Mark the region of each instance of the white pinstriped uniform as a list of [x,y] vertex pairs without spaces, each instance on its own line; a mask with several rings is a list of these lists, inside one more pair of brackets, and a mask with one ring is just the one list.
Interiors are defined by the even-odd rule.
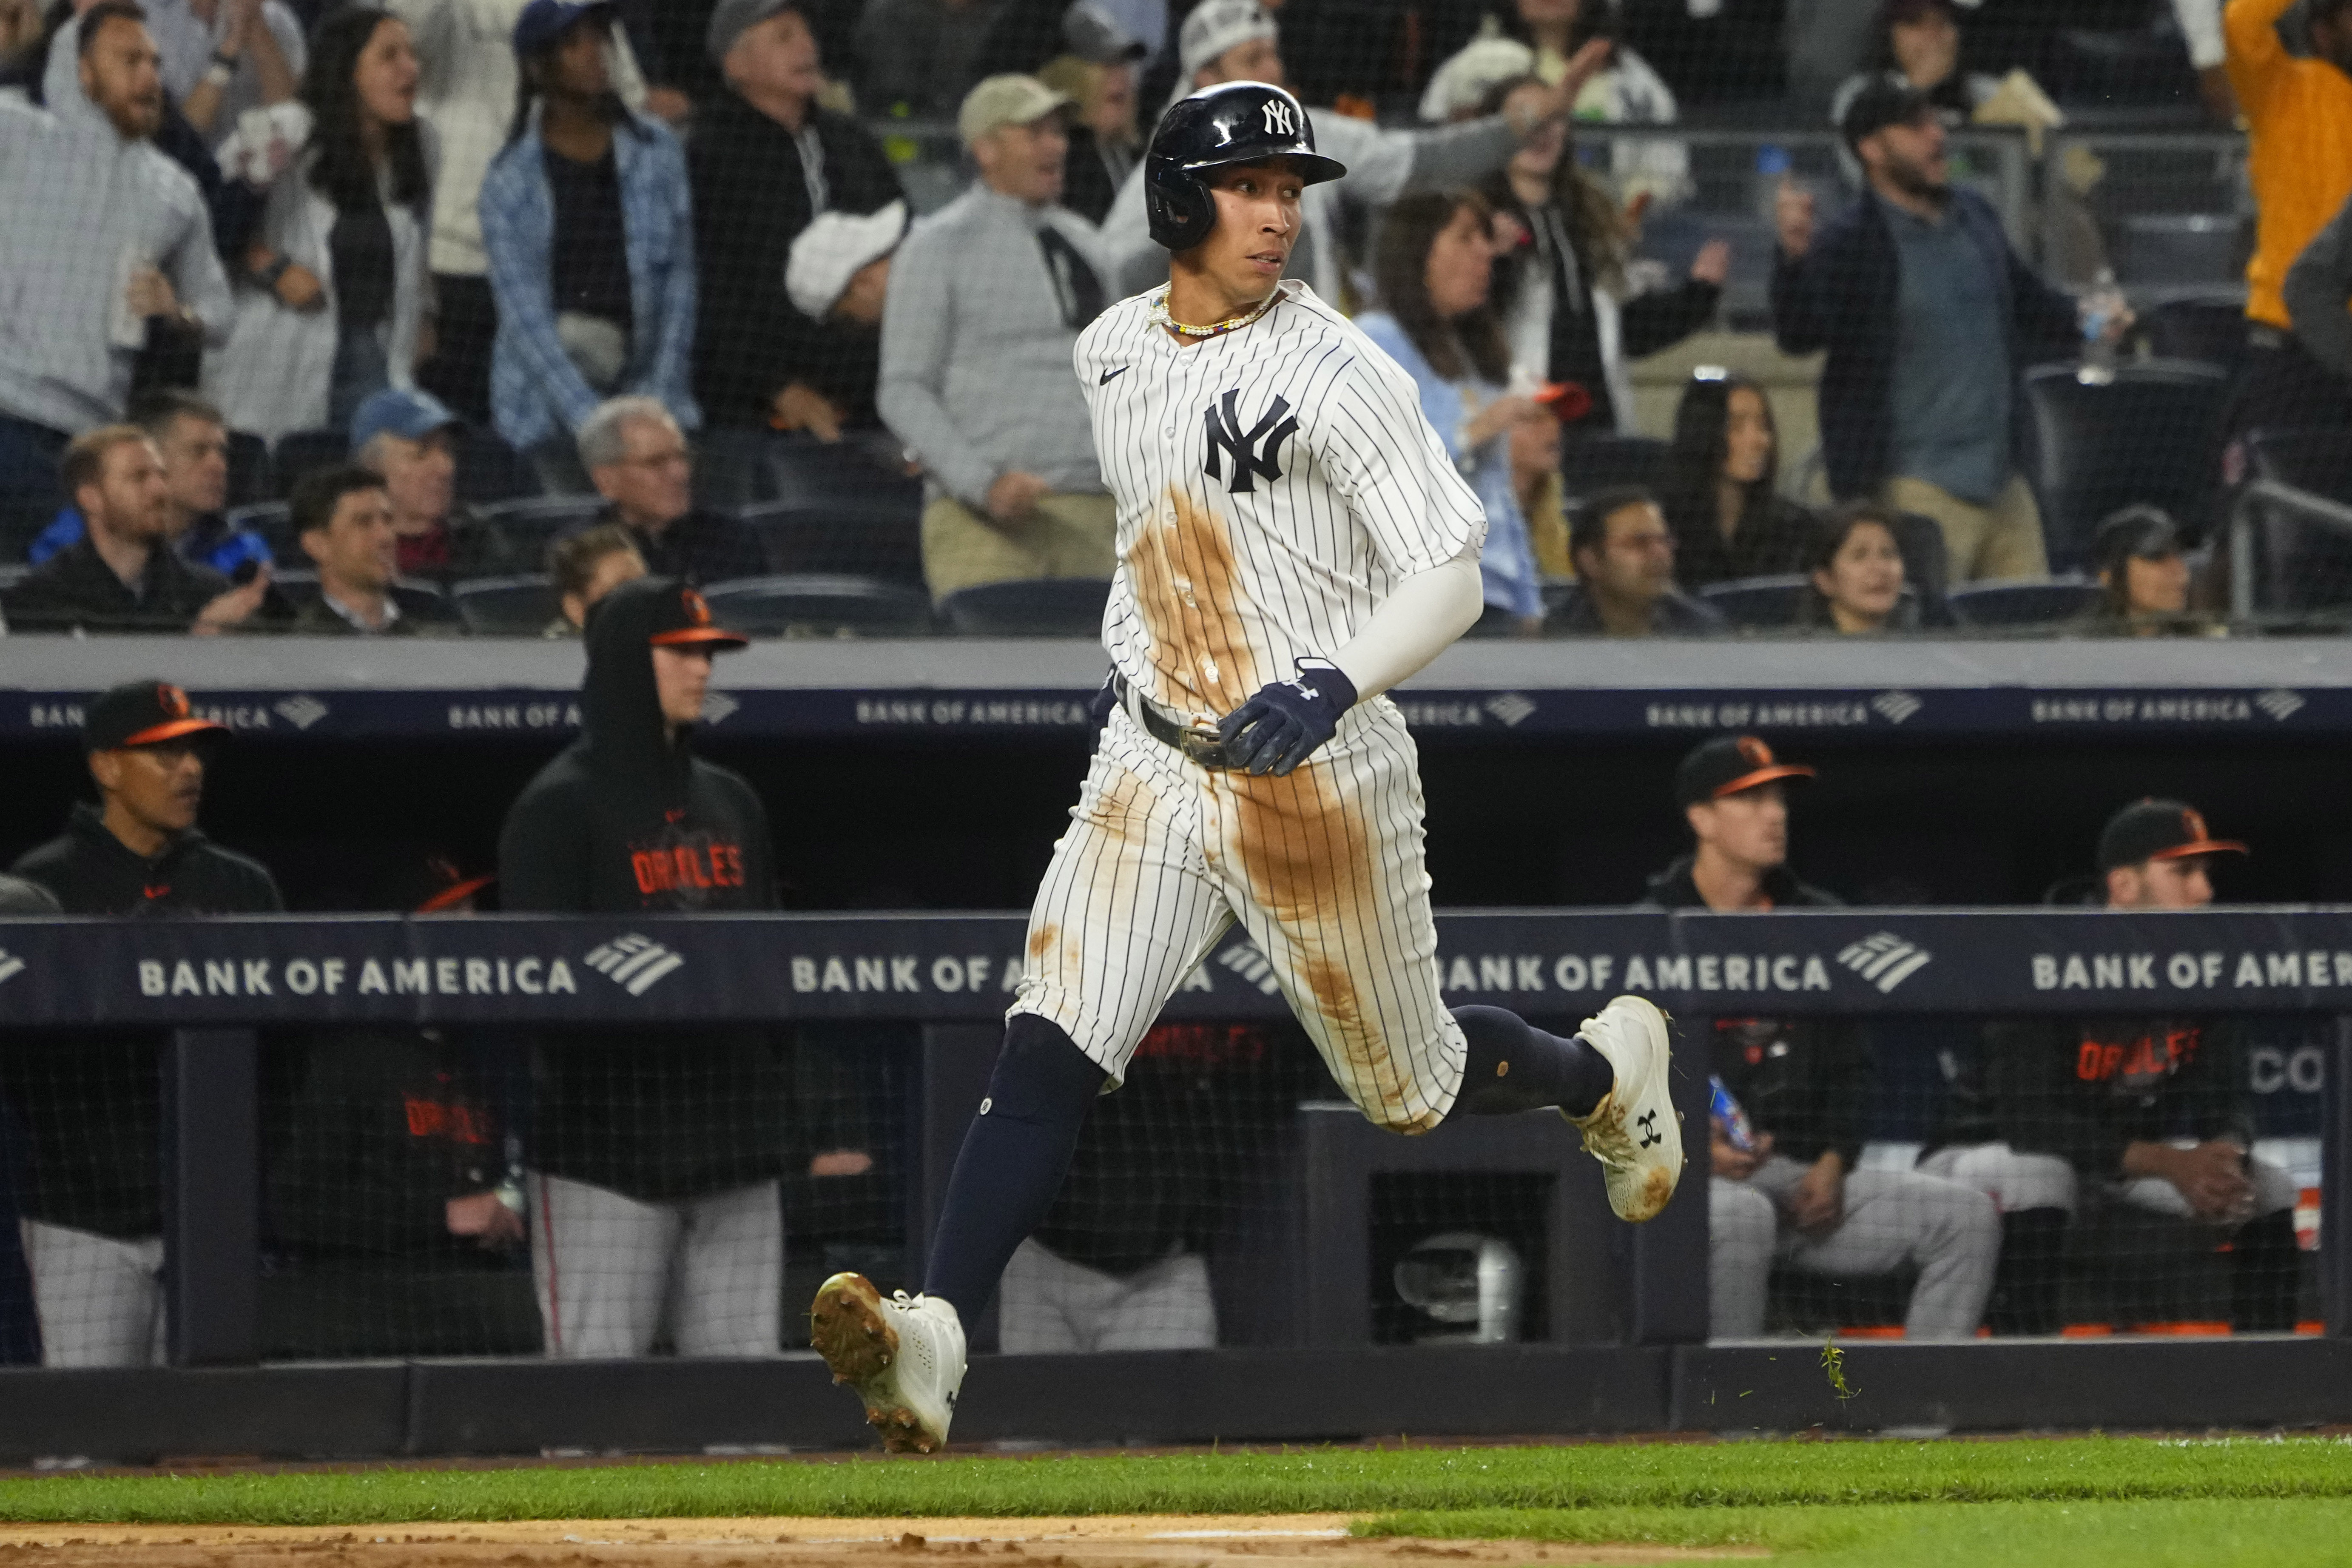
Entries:
[[[1181,721],[1225,715],[1307,656],[1328,657],[1349,642],[1399,581],[1479,548],[1484,513],[1421,414],[1416,387],[1394,362],[1303,285],[1292,280],[1267,315],[1239,331],[1186,346],[1150,322],[1150,295],[1113,305],[1081,335],[1074,353],[1105,480],[1118,504],[1118,566],[1104,624],[1107,651],[1137,694]],[[1395,706],[1377,697],[1349,710],[1332,741],[1286,778],[1203,770],[1124,712],[1114,713],[1031,913],[1026,966],[1013,1009],[1054,1021],[1116,1079],[1168,997],[1237,918],[1271,961],[1287,998],[1344,1090],[1380,1125],[1425,1131],[1450,1110],[1464,1075],[1464,1037],[1441,999],[1415,747]]]

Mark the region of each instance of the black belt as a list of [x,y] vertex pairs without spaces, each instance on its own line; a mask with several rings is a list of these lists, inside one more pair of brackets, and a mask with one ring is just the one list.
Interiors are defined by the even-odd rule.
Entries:
[[1225,742],[1214,731],[1178,724],[1146,699],[1139,698],[1123,677],[1116,673],[1111,676],[1111,689],[1120,707],[1137,719],[1150,736],[1182,752],[1191,761],[1208,771],[1231,771],[1241,765],[1229,755]]

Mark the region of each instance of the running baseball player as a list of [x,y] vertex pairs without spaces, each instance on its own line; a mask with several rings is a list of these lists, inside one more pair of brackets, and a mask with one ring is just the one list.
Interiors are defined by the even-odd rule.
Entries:
[[945,1442],[966,1360],[962,1318],[983,1308],[1012,1255],[1053,1205],[1089,1105],[1120,1076],[1167,999],[1237,919],[1271,962],[1288,1001],[1342,1089],[1381,1127],[1418,1134],[1451,1116],[1559,1107],[1601,1163],[1612,1209],[1630,1222],[1653,1218],[1673,1195],[1683,1164],[1664,1016],[1648,1001],[1621,996],[1564,1039],[1494,1007],[1447,1008],[1441,996],[1415,747],[1386,691],[1457,638],[1481,614],[1482,509],[1420,413],[1414,384],[1339,312],[1283,272],[1298,233],[1302,190],[1339,176],[1290,93],[1260,82],[1208,88],[1170,108],[1147,153],[1151,235],[1173,254],[1169,285],[1113,306],[1079,337],[1074,357],[1118,515],[1118,563],[1104,626],[1117,703],[1031,913],[1025,968],[992,1079],[950,1177],[922,1294],[886,1300],[862,1276],[835,1275],[815,1297],[812,1340],[895,1451],[931,1452]]

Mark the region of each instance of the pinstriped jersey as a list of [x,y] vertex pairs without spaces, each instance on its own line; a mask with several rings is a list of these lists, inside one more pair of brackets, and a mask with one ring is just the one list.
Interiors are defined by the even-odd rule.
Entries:
[[1275,307],[1246,329],[1186,345],[1150,321],[1152,295],[1132,297],[1108,309],[1078,337],[1073,361],[1089,406],[1101,474],[1117,504],[1117,562],[1103,636],[1115,669],[1167,710],[1214,718],[1236,709],[1265,683],[1292,677],[1297,658],[1330,656],[1349,641],[1399,582],[1481,546],[1486,524],[1481,506],[1421,413],[1416,385],[1391,358],[1303,284],[1287,280]]

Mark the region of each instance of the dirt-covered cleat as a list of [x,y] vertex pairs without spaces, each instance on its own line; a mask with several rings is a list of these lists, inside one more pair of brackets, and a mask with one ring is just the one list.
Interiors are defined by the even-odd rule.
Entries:
[[838,1383],[853,1387],[865,1405],[868,1418],[890,1452],[932,1453],[944,1447],[967,1362],[965,1337],[955,1308],[943,1299],[899,1292],[887,1300],[866,1277],[845,1271],[821,1285],[811,1310],[811,1339]]
[[1680,1117],[1671,1102],[1669,1080],[1670,1047],[1666,1016],[1651,1002],[1633,996],[1619,996],[1579,1027],[1579,1035],[1612,1064],[1615,1084],[1588,1118],[1568,1118],[1581,1132],[1584,1149],[1602,1163],[1608,1199],[1618,1217],[1630,1222],[1648,1221],[1663,1211],[1675,1194],[1685,1162]]

